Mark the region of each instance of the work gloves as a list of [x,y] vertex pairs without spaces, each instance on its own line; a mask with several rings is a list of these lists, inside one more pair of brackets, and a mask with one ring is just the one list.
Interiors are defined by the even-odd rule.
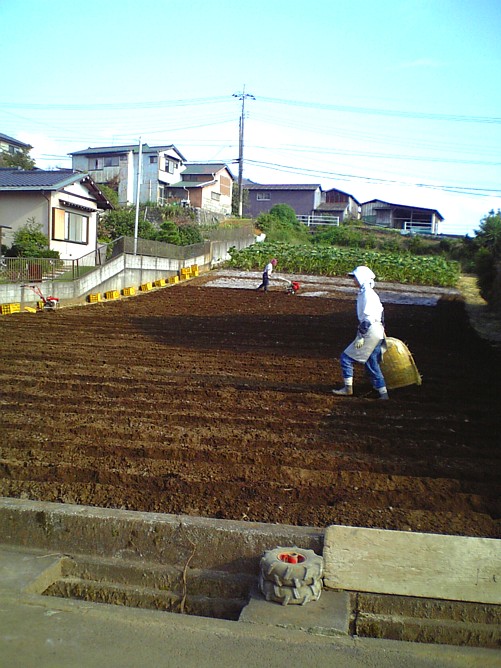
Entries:
[[357,338],[355,342],[355,348],[358,349],[362,348],[364,344],[364,338],[362,337],[358,338]]

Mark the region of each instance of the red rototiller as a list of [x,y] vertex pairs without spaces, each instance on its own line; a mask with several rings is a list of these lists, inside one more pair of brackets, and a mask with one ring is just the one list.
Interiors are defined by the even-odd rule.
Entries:
[[29,288],[35,292],[35,294],[41,299],[38,303],[38,310],[54,310],[58,307],[59,303],[59,298],[53,296],[45,297],[39,287],[35,285],[22,285],[21,287]]
[[274,276],[275,280],[277,280],[281,282],[285,282],[287,285],[286,289],[286,293],[292,295],[296,294],[299,290],[300,286],[299,282],[295,281],[291,281],[288,279],[284,278],[280,276]]

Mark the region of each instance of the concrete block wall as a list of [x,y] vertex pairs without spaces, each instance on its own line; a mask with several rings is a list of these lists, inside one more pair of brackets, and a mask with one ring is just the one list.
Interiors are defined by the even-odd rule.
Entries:
[[[73,281],[45,281],[38,285],[45,297],[52,295],[63,301],[84,301],[87,295],[94,292],[105,292],[111,290],[121,291],[124,287],[137,287],[144,283],[178,274],[181,268],[197,264],[202,270],[207,270],[229,259],[228,251],[230,247],[244,248],[254,243],[254,236],[237,240],[211,241],[210,251],[204,254],[182,259],[129,254],[123,253],[110,260],[105,264],[97,267],[84,276]],[[39,299],[32,290],[15,283],[0,284],[0,304],[19,303],[23,306],[36,303]]]

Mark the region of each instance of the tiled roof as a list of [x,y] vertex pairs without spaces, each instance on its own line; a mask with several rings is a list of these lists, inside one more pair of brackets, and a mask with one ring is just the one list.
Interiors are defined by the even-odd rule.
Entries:
[[[104,147],[90,147],[87,149],[69,153],[70,156],[89,155],[124,154],[129,152],[138,153],[139,149],[139,144],[133,144],[131,145],[112,146]],[[157,153],[162,151],[173,150],[178,154],[183,161],[185,161],[184,157],[174,145],[149,146],[146,144],[142,144],[142,153]]]
[[65,170],[49,171],[37,169],[27,170],[8,168],[0,168],[0,192],[12,192],[39,191],[59,191],[72,184],[77,182],[81,182],[87,187],[88,191],[94,195],[101,209],[114,208],[89,175],[71,170]]
[[212,179],[207,181],[202,182],[198,181],[191,181],[185,180],[172,184],[170,184],[169,188],[176,188],[180,189],[185,188],[199,188],[207,186],[216,183],[216,180]]
[[193,174],[203,174],[212,175],[221,170],[228,167],[223,163],[187,163],[182,173],[186,175]]
[[19,147],[32,148],[31,145],[27,144],[9,136],[2,133],[0,133],[0,141]]
[[59,170],[49,171],[36,169],[32,170],[26,170],[10,168],[2,168],[0,171],[0,190],[38,190],[42,189],[55,190],[87,177],[86,175],[70,170]]
[[261,191],[266,190],[270,191],[275,190],[275,191],[294,190],[301,190],[305,191],[310,190],[316,190],[321,188],[320,184],[257,184],[253,183],[246,186],[246,189],[251,190],[259,190]]

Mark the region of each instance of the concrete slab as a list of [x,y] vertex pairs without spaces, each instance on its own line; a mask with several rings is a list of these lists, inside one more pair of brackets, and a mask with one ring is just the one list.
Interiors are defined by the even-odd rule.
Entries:
[[482,538],[416,533],[342,526],[331,526],[326,529],[324,544],[324,583],[326,587],[357,591],[486,603],[500,605],[501,601],[501,540]]
[[350,624],[352,620],[352,606],[350,600],[350,594],[346,592],[323,591],[318,601],[310,602],[304,606],[292,605],[283,605],[273,602],[267,602],[259,592],[253,591],[248,605],[243,609],[239,619],[240,622],[295,629],[325,635],[348,635],[350,631]]
[[316,635],[299,629],[236,622],[47,597],[26,592],[32,578],[40,577],[40,569],[55,564],[60,556],[0,547],[2,569],[0,576],[0,666],[10,668],[93,668],[100,666],[111,668],[137,668],[142,665],[159,668],[231,668],[242,666],[249,668],[283,668],[292,662],[306,666],[335,666],[341,668],[435,668],[442,665],[451,668],[500,668],[501,652],[477,648],[419,644],[372,639]]

